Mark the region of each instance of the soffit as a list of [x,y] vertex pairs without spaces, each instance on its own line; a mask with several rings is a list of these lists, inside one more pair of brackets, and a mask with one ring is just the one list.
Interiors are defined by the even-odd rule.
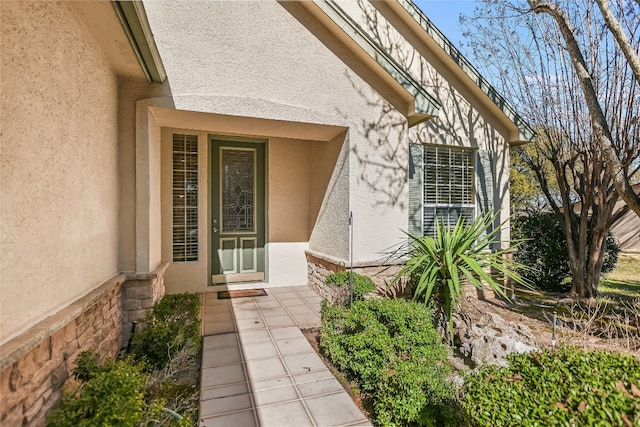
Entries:
[[127,35],[124,30],[111,2],[107,1],[75,1],[69,3],[76,12],[101,49],[117,75],[141,80],[146,78]]

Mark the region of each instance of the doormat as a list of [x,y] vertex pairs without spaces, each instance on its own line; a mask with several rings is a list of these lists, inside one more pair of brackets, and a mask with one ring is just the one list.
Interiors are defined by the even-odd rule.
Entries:
[[220,291],[218,293],[218,299],[228,299],[237,298],[252,297],[267,296],[265,289],[250,289],[246,290],[242,290]]

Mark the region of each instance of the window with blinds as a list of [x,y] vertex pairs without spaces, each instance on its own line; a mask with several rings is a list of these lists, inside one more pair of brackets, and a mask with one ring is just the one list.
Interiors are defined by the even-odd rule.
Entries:
[[196,135],[174,134],[172,150],[173,166],[172,182],[173,202],[173,262],[179,262],[198,261],[198,169],[197,165],[198,149],[198,139]]
[[424,146],[423,157],[424,173],[423,216],[423,234],[427,236],[435,236],[435,222],[437,218],[448,226],[453,227],[459,218],[463,217],[468,222],[473,221],[475,213],[474,174],[474,165],[475,151],[471,149],[445,146]]

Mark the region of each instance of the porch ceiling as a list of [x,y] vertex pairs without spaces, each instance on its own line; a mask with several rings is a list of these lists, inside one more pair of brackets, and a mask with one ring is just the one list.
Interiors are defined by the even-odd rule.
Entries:
[[153,114],[159,125],[164,127],[183,128],[233,135],[238,133],[238,129],[242,129],[242,136],[254,136],[264,138],[274,137],[318,141],[329,141],[347,131],[347,127],[310,123],[267,119],[188,111],[157,107],[150,107]]

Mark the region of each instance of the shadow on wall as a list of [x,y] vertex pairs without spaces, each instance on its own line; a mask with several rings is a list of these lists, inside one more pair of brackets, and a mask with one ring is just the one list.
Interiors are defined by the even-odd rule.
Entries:
[[[352,176],[357,176],[357,184],[367,186],[370,190],[370,202],[372,207],[386,206],[407,209],[407,186],[410,170],[409,142],[479,148],[492,153],[493,179],[483,183],[488,187],[492,182],[508,182],[509,165],[508,155],[497,156],[498,152],[506,154],[504,137],[495,129],[496,119],[470,103],[478,100],[457,77],[451,75],[443,63],[432,53],[411,46],[401,34],[368,2],[358,0],[363,29],[425,88],[443,106],[438,117],[409,129],[406,120],[397,107],[404,105],[397,92],[366,68],[365,64],[348,50],[337,37],[323,27],[317,20],[311,19],[303,7],[294,2],[282,2],[282,6],[311,32],[349,68],[345,73],[355,91],[363,98],[366,104],[380,113],[356,123],[357,131],[369,144],[351,144],[350,151],[351,157],[357,162],[358,172],[351,171]],[[509,191],[504,185],[497,192],[494,185],[492,191],[495,200],[501,200]],[[354,116],[348,111],[336,111],[339,115],[347,120]],[[356,79],[354,73],[363,80]],[[479,191],[489,191],[479,187]]]
[[[380,119],[362,125],[362,131],[379,151],[389,168],[379,182],[367,181],[370,186],[384,186],[390,203],[398,203],[400,186],[387,185],[405,182],[412,171],[410,161],[407,168],[406,155],[408,143],[437,144],[475,148],[485,156],[486,166],[477,164],[478,176],[475,189],[481,194],[492,196],[493,208],[501,208],[495,201],[504,200],[508,197],[509,167],[508,145],[505,139],[506,129],[500,134],[497,119],[481,106],[480,101],[463,83],[460,79],[449,72],[446,66],[435,54],[419,43],[414,47],[383,17],[376,7],[362,0],[357,1],[367,33],[423,86],[441,105],[438,117],[407,130],[398,131],[392,136],[398,139],[393,141],[390,135],[385,135],[384,127],[400,126],[393,118],[393,110],[388,104],[380,105]],[[359,161],[368,168],[380,169],[379,165],[355,152]],[[498,188],[497,183],[506,183]],[[497,217],[496,226],[501,221]],[[406,122],[400,118],[401,123]]]

